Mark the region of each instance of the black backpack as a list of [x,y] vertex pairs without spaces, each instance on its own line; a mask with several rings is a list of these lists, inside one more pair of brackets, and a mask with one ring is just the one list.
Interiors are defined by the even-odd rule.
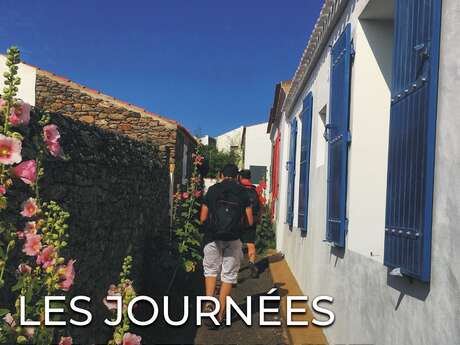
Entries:
[[234,240],[240,237],[242,223],[243,213],[241,202],[239,198],[232,189],[224,189],[216,200],[215,210],[211,215],[211,226],[216,240]]

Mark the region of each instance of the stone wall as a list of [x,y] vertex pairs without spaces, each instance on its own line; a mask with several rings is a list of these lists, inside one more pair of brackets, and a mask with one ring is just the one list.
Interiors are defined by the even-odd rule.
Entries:
[[169,196],[169,176],[156,147],[150,143],[134,141],[128,138],[61,115],[52,115],[52,121],[60,127],[64,152],[69,156],[69,160],[60,160],[50,159],[45,162],[45,176],[43,180],[42,195],[45,200],[56,200],[71,214],[70,218],[68,256],[77,259],[75,284],[71,294],[91,296],[92,300],[93,323],[90,327],[70,329],[80,344],[102,343],[106,342],[111,333],[111,329],[102,324],[108,312],[101,302],[109,285],[117,282],[123,258],[127,255],[133,255],[133,277],[137,292],[150,294],[156,283],[150,279],[157,275],[162,263],[169,232],[168,204]]
[[41,109],[71,117],[89,125],[116,132],[127,136],[138,141],[153,143],[169,156],[169,162],[175,166],[174,175],[174,185],[180,183],[182,174],[182,160],[183,144],[190,145],[189,152],[195,147],[196,143],[187,131],[174,121],[119,100],[42,70],[38,69],[36,79],[36,106]]

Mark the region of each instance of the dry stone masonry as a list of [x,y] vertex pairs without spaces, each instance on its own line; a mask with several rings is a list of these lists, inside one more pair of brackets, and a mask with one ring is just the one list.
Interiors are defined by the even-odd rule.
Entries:
[[[167,153],[169,161],[174,172],[174,185],[180,183],[181,179],[183,158],[182,156],[184,144],[195,147],[196,141],[188,132],[175,121],[167,119],[159,115],[147,111],[143,109],[88,88],[66,79],[45,71],[38,69],[36,79],[36,106],[41,109],[73,118],[83,123],[125,135],[135,140],[155,144],[162,151]],[[187,160],[190,161],[192,149],[189,149]]]

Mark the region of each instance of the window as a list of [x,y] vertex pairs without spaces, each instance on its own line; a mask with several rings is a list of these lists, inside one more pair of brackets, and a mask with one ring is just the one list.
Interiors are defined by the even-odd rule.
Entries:
[[290,124],[290,138],[289,157],[289,161],[287,161],[288,179],[287,204],[287,217],[286,221],[291,227],[293,224],[294,200],[294,192],[295,170],[296,153],[297,133],[297,121],[294,116]]
[[267,167],[265,166],[256,166],[250,165],[249,169],[251,173],[251,181],[255,184],[259,184],[262,180],[266,181]]
[[189,159],[188,154],[188,147],[185,143],[183,146],[182,166],[182,182],[184,185],[187,181],[187,171]]
[[436,116],[441,1],[437,0],[418,1],[414,0],[398,0],[395,9],[395,35],[392,83],[391,92],[392,96],[391,105],[386,207],[384,264],[392,268],[400,268],[401,273],[426,281],[430,280],[431,256],[431,234]]
[[351,59],[353,53],[351,43],[351,27],[349,23],[332,48],[331,53],[330,110],[330,123],[326,125],[326,131],[325,135],[328,143],[328,165],[327,200],[327,231],[326,236],[327,240],[340,247],[345,247],[346,217],[347,172],[348,160],[348,147],[350,139],[349,126],[349,110],[351,66]]
[[312,114],[313,98],[310,92],[305,99],[303,105],[303,109],[301,117],[302,124],[301,147],[300,170],[299,198],[298,211],[298,227],[305,231],[307,230],[308,214],[308,205],[309,183],[310,158],[311,140]]

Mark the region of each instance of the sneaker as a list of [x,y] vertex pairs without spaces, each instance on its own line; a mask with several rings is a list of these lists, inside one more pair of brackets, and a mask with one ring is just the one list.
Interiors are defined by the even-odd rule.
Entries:
[[259,276],[259,270],[256,265],[255,263],[251,262],[249,262],[249,268],[251,272],[251,278],[258,278]]
[[[219,326],[214,324],[214,323],[211,318],[206,318],[203,322],[205,326],[209,329],[214,329],[215,327],[219,327]],[[211,303],[207,303],[205,306],[204,311],[208,313],[213,311],[214,309]]]
[[219,321],[219,325],[216,325],[211,321],[212,326],[208,326],[209,331],[210,330],[214,330],[216,331],[222,328],[226,327],[226,320],[224,316],[223,319]]

